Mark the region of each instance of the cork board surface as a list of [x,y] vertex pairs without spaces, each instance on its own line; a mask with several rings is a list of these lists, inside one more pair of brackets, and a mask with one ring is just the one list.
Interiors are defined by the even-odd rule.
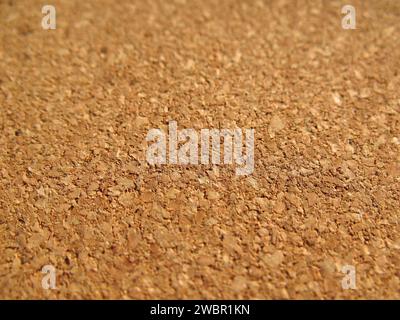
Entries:
[[[321,299],[400,298],[400,200],[400,40],[400,1],[388,0],[376,1],[234,0],[51,1],[57,11],[57,29],[42,30],[42,0],[0,0],[0,299],[194,299]],[[180,128],[255,128],[255,169],[250,176],[236,176],[232,167],[223,165],[151,166],[145,160],[146,134],[152,128],[165,128],[169,120],[176,120]],[[349,3],[357,9],[357,30],[342,30],[340,8]],[[57,290],[46,290],[41,286],[43,265],[53,265],[57,271]],[[341,285],[343,265],[354,265],[357,276],[357,289],[344,290]]]

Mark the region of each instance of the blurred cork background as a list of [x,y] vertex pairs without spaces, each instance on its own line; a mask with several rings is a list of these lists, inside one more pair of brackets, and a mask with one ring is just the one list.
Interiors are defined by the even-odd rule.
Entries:
[[[400,40],[400,2],[395,0],[370,1],[272,0],[170,0],[107,0],[69,1],[0,0],[0,299],[323,299],[400,298],[400,115]],[[251,176],[237,177],[232,166],[150,166],[145,162],[146,134],[150,128],[166,128],[169,120],[177,120],[179,128],[255,128],[255,170]],[[42,5],[53,4],[57,11],[57,30],[42,30]],[[348,4],[355,5],[357,30],[343,30],[341,7]],[[353,265],[356,269],[357,289],[342,289],[342,265]],[[45,290],[41,286],[43,265],[55,266],[57,290]]]

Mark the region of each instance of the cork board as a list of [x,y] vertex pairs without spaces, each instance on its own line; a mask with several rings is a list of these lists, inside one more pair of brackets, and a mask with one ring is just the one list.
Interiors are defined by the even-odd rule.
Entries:
[[[57,11],[57,29],[42,29],[42,0],[0,0],[0,299],[323,299],[400,298],[399,219],[400,177],[400,52],[399,48],[400,2],[394,0],[368,1],[243,0],[51,1]],[[231,165],[150,165],[146,160],[146,133],[152,128],[165,129],[172,119],[182,128],[255,128],[254,173],[237,177]],[[343,30],[341,7],[349,3],[357,9],[357,29]],[[56,269],[56,289],[43,288],[43,267],[50,265]],[[356,288],[344,289],[342,267],[351,265],[356,273]]]

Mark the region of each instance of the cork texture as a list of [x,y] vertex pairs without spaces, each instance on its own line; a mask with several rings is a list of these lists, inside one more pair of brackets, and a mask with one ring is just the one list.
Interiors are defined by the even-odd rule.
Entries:
[[[57,11],[56,30],[42,29],[42,0],[0,0],[0,299],[390,299],[400,299],[400,115],[400,2],[395,0],[367,1],[244,0],[50,1]],[[146,135],[151,128],[166,129],[170,120],[177,121],[179,128],[255,128],[254,173],[237,177],[231,165],[150,165],[146,160]],[[357,9],[357,29],[343,30],[341,7],[349,3]],[[342,266],[355,266],[357,288],[344,290]],[[48,264],[56,269],[56,289],[44,289],[42,268]]]

